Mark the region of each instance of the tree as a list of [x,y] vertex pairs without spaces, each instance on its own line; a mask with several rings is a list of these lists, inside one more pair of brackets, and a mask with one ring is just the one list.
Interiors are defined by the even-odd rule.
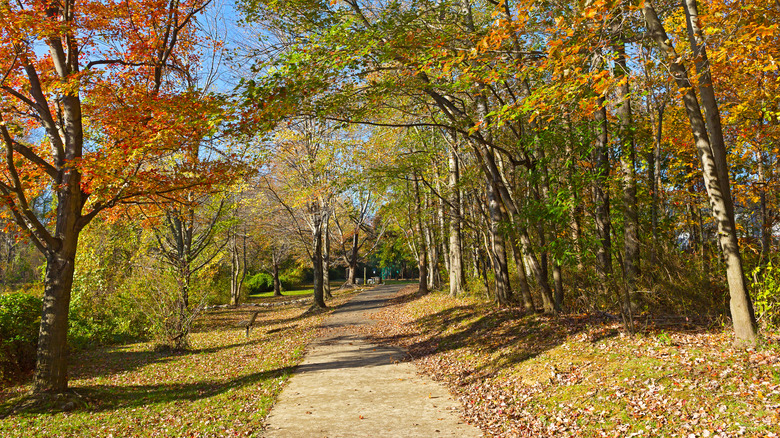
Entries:
[[[702,167],[705,184],[713,214],[717,222],[719,239],[726,262],[726,269],[731,300],[730,305],[736,339],[739,344],[754,345],[756,341],[756,330],[755,317],[746,284],[736,231],[733,202],[731,196],[725,147],[722,138],[718,133],[721,129],[716,100],[711,90],[713,80],[706,76],[700,79],[700,92],[704,98],[708,121],[702,116],[694,85],[691,81],[657,14],[652,3],[647,1],[643,9],[650,35],[664,54],[678,87],[683,93],[683,100]],[[707,63],[706,54],[701,47],[700,32],[698,36],[694,27],[691,32],[691,45],[698,54],[703,63]],[[696,16],[694,1],[686,0],[685,5],[689,26],[696,26],[695,19],[691,18]],[[715,142],[711,141],[708,130],[715,133]],[[700,73],[705,69],[699,66]]]
[[[176,87],[181,74],[197,64],[193,23],[209,2],[198,0],[178,0],[164,3],[147,1],[119,4],[104,1],[66,2],[42,3],[37,1],[5,2],[0,7],[0,119],[0,135],[5,151],[1,191],[7,219],[17,224],[46,258],[45,288],[33,393],[62,392],[67,388],[67,342],[68,312],[79,233],[97,214],[116,205],[149,194],[162,194],[201,183],[194,173],[159,165],[171,152],[183,147],[182,137],[203,138],[203,131],[211,128],[218,103],[201,100],[201,94]],[[35,212],[31,207],[32,200],[46,192],[53,198],[53,212]],[[49,51],[37,50],[44,45]]]

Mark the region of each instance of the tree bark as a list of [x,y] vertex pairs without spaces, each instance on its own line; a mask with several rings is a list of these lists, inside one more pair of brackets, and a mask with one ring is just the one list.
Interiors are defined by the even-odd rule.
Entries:
[[465,279],[463,263],[462,246],[462,236],[461,223],[463,216],[463,210],[459,183],[460,177],[460,172],[455,141],[453,141],[449,153],[449,201],[451,212],[449,219],[449,283],[450,295],[454,297],[459,295],[464,291],[465,285]]
[[414,174],[415,179],[414,183],[416,216],[416,225],[421,246],[418,251],[419,284],[419,293],[426,293],[429,291],[427,282],[428,272],[427,248],[426,248],[422,218],[422,200],[420,192],[418,179],[416,174]]
[[513,254],[518,274],[521,296],[525,310],[534,312],[535,308],[525,269],[524,256],[518,244],[518,240],[513,237],[510,237],[512,246]]
[[[730,295],[730,308],[735,332],[736,344],[744,346],[755,346],[757,335],[755,317],[745,281],[736,230],[727,168],[725,161],[725,147],[721,144],[714,144],[710,142],[706,126],[693,85],[689,79],[686,68],[678,61],[679,58],[659,19],[651,1],[647,0],[643,8],[643,13],[648,26],[648,32],[659,47],[669,63],[671,72],[679,89],[684,90],[683,101],[702,167],[705,184],[711,208],[718,227],[719,240],[726,263],[726,271]],[[716,112],[717,107],[713,98],[709,108],[713,130],[720,130],[720,119]],[[695,2],[685,0],[689,17],[695,17],[695,11],[690,9]],[[702,57],[704,52],[696,50]]]
[[322,260],[323,266],[323,293],[325,298],[328,299],[332,298],[329,275],[330,267],[330,230],[329,226],[330,222],[330,214],[326,212],[323,222],[323,256]]
[[[429,220],[423,221],[424,227],[424,233],[428,255],[429,264],[428,269],[428,274],[427,285],[429,290],[438,290],[440,286],[439,251],[439,246],[436,240],[435,228]],[[431,204],[430,196],[425,195],[426,211],[431,211]]]
[[509,279],[508,267],[504,234],[500,228],[505,216],[497,199],[494,188],[488,180],[487,189],[487,195],[490,220],[490,225],[489,229],[491,241],[494,264],[495,286],[496,286],[495,295],[496,302],[501,305],[506,305],[510,304],[512,295]]
[[327,308],[324,298],[324,288],[323,283],[324,279],[323,272],[323,258],[322,213],[318,210],[314,215],[314,221],[312,231],[312,236],[313,244],[312,259],[314,279],[314,290],[313,292],[315,305],[321,308]]
[[279,257],[273,250],[272,252],[272,270],[273,282],[274,296],[282,296],[281,289],[281,285],[279,275],[279,266],[280,262]]
[[602,96],[599,100],[599,107],[596,112],[597,132],[593,153],[593,159],[596,174],[593,185],[594,201],[596,205],[595,216],[596,233],[599,243],[596,254],[597,264],[597,272],[604,288],[609,288],[608,283],[612,273],[611,235],[610,231],[611,227],[610,212],[609,182],[610,165],[609,161],[607,113],[604,99]]
[[636,290],[636,281],[639,274],[639,259],[640,255],[639,228],[636,177],[636,152],[630,95],[629,72],[626,61],[625,44],[620,26],[615,30],[617,41],[615,48],[617,54],[614,71],[617,79],[623,78],[618,88],[619,101],[617,111],[617,116],[619,120],[621,149],[620,157],[623,183],[624,241],[623,271],[624,277],[623,312],[628,330],[633,331],[633,321],[631,299],[631,294]]
[[67,372],[68,364],[67,346],[68,314],[74,272],[76,241],[78,234],[72,235],[73,242],[68,251],[47,254],[43,303],[39,333],[37,353],[37,360],[33,383],[33,393],[61,393],[67,390],[68,376]]
[[571,236],[576,252],[577,269],[580,273],[584,270],[583,257],[583,246],[581,227],[582,210],[578,187],[575,178],[575,156],[573,147],[574,141],[574,133],[573,133],[570,119],[567,117],[566,123],[567,137],[565,144],[567,179],[568,186],[572,200],[570,211],[570,220]]

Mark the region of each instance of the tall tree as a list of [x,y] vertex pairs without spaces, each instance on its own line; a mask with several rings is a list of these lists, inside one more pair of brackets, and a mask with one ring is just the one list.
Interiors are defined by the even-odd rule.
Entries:
[[[185,173],[160,173],[158,163],[171,151],[183,147],[182,137],[202,138],[214,109],[199,102],[201,95],[178,88],[180,73],[196,67],[198,55],[189,52],[195,43],[193,21],[208,1],[175,0],[171,2],[143,1],[119,4],[111,1],[65,1],[44,3],[35,0],[3,3],[0,7],[0,116],[0,137],[5,148],[1,193],[3,206],[10,212],[11,220],[20,226],[46,258],[45,289],[33,392],[63,392],[67,387],[67,342],[68,312],[79,233],[100,212],[140,195],[167,191],[197,183]],[[31,207],[31,200],[47,191],[56,201],[52,217],[36,213]]]

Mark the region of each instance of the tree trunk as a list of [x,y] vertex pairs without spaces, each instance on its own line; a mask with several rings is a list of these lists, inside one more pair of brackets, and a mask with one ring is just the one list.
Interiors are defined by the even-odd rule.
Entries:
[[323,222],[323,256],[322,260],[323,266],[323,294],[326,299],[330,299],[332,298],[329,275],[330,265],[330,238],[329,231],[330,215],[328,212]]
[[555,308],[562,309],[564,295],[563,290],[562,269],[561,264],[554,260],[553,265],[553,274],[554,290],[554,294]]
[[465,285],[465,281],[462,250],[462,237],[461,222],[463,215],[463,211],[459,183],[460,175],[459,164],[454,141],[449,152],[449,200],[451,211],[449,219],[449,277],[450,295],[454,297],[459,295],[463,292]]
[[414,183],[416,216],[416,225],[420,242],[420,247],[418,251],[419,284],[419,293],[427,293],[429,290],[427,280],[428,274],[427,251],[424,233],[424,229],[422,223],[422,202],[417,175],[414,174],[415,179]]
[[231,287],[230,306],[237,306],[240,300],[241,290],[246,274],[246,235],[241,235],[244,240],[241,250],[238,247],[238,236],[233,232],[231,237],[233,241],[231,247]]
[[618,24],[617,34],[618,41],[615,47],[617,54],[614,71],[616,78],[623,79],[618,88],[619,101],[617,111],[620,129],[621,152],[620,156],[623,184],[624,240],[623,272],[624,276],[623,311],[627,329],[633,333],[633,318],[631,308],[631,294],[636,290],[636,281],[639,274],[639,259],[640,255],[639,230],[636,178],[636,152],[632,116],[629,79],[629,72],[626,61],[625,46],[622,31]]
[[236,307],[239,303],[240,286],[238,286],[239,266],[237,244],[235,234],[230,236],[231,241],[230,248],[231,262],[230,285],[230,306]]
[[281,289],[281,285],[279,275],[279,264],[280,262],[279,257],[276,253],[272,251],[272,270],[273,282],[274,296],[282,296]]
[[316,212],[314,218],[314,226],[312,232],[313,244],[312,259],[314,279],[314,289],[313,293],[315,304],[322,309],[327,307],[324,300],[324,290],[323,283],[324,279],[323,272],[323,255],[322,216],[320,212]]
[[499,305],[508,305],[511,301],[512,292],[510,287],[506,249],[504,236],[500,228],[505,216],[497,199],[494,188],[488,180],[487,189],[488,206],[490,218],[490,225],[489,229],[490,233],[494,265],[495,285],[496,283],[495,299]]
[[566,160],[567,180],[568,186],[572,200],[570,211],[570,218],[571,237],[575,247],[576,253],[577,268],[578,272],[584,271],[583,256],[583,247],[581,227],[581,208],[579,192],[575,179],[575,156],[573,148],[574,139],[570,120],[568,117],[566,121],[567,137],[565,144]]
[[651,213],[651,228],[652,242],[650,256],[649,258],[652,264],[656,262],[656,254],[658,243],[658,225],[659,191],[662,189],[660,175],[660,152],[663,130],[663,117],[666,104],[662,103],[658,108],[657,123],[656,133],[654,137],[654,146],[651,152],[648,153],[646,158],[648,166],[648,182],[651,199],[651,203],[650,207]]
[[[650,0],[644,3],[643,13],[648,26],[648,32],[655,41],[670,64],[670,69],[679,89],[684,91],[683,100],[702,167],[704,179],[712,211],[718,227],[719,240],[726,263],[726,270],[730,295],[730,307],[737,344],[745,346],[755,345],[757,336],[755,318],[744,276],[740,251],[737,237],[728,177],[728,169],[725,162],[725,146],[711,143],[694,88],[688,76],[686,68],[678,62],[678,56],[667,35]],[[720,130],[720,122],[713,95],[709,110],[713,130]],[[689,10],[696,4],[691,0],[684,0],[690,16],[695,17],[695,10]],[[703,51],[695,50],[700,56],[705,55]],[[711,81],[703,88],[711,87]],[[702,76],[700,83],[704,81]]]
[[602,96],[599,100],[599,108],[596,112],[597,132],[593,154],[593,158],[596,175],[593,185],[594,201],[596,205],[595,212],[595,221],[597,236],[599,243],[596,254],[597,264],[597,272],[602,283],[602,287],[609,288],[608,283],[612,273],[611,237],[610,233],[611,223],[610,217],[609,180],[610,166],[609,162],[607,113],[604,100]]
[[351,285],[355,284],[357,268],[358,257],[359,243],[359,227],[356,227],[355,232],[352,239],[352,244],[348,267],[347,284]]
[[180,294],[177,301],[177,318],[173,332],[174,350],[183,350],[187,349],[189,345],[188,338],[190,326],[189,315],[190,282],[191,276],[189,264],[186,263],[181,266],[178,281],[180,290],[179,291]]
[[[439,268],[438,246],[435,237],[435,232],[429,221],[425,220],[423,222],[423,232],[425,240],[425,244],[428,254],[428,271],[427,286],[429,290],[437,290],[439,285],[437,280]],[[426,195],[425,200],[427,211],[430,211],[430,197]]]
[[45,285],[37,351],[37,361],[33,384],[33,393],[62,393],[67,389],[68,377],[67,372],[68,364],[67,345],[68,315],[73,279],[75,260],[75,244],[78,234],[74,233],[71,251],[48,254],[45,275]]
[[528,282],[527,276],[525,271],[524,256],[521,251],[516,238],[510,236],[513,253],[518,274],[521,296],[525,310],[530,311],[534,311],[535,309],[532,296]]

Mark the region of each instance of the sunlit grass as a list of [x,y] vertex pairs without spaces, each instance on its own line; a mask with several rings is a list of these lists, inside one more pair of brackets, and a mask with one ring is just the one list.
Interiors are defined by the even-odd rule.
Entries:
[[[75,406],[65,406],[67,401],[52,400],[43,405],[20,407],[27,399],[28,384],[0,390],[0,437],[142,436],[250,436],[259,434],[268,411],[296,365],[301,361],[307,344],[312,340],[326,312],[307,312],[307,305],[262,309],[250,308],[224,309],[208,313],[196,322],[191,338],[192,349],[182,353],[154,351],[151,343],[139,343],[82,352],[71,357],[70,388],[77,394]],[[257,325],[248,338],[237,324],[250,313],[259,310]],[[328,305],[334,307],[352,297],[354,291],[338,294]]]
[[582,315],[545,316],[525,313],[518,309],[502,309],[475,297],[453,298],[443,293],[432,293],[421,297],[409,295],[409,300],[384,310],[374,336],[377,341],[399,342],[413,352],[426,372],[447,383],[465,404],[470,419],[478,422],[492,436],[774,436],[780,423],[780,357],[776,348],[777,339],[766,338],[766,345],[752,352],[731,348],[732,333],[723,331],[667,326],[661,329],[648,325],[642,333],[631,336],[623,333],[618,323]]

